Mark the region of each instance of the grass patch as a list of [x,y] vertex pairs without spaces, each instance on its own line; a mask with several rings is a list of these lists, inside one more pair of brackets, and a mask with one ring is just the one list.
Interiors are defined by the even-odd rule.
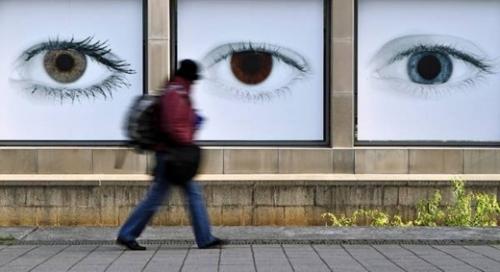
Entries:
[[15,237],[9,234],[9,235],[0,234],[0,245],[13,245],[16,241]]

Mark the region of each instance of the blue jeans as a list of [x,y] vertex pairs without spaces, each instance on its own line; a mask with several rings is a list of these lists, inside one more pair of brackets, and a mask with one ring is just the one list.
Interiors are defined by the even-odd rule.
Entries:
[[[131,241],[140,236],[147,224],[168,196],[171,185],[169,181],[165,178],[165,170],[164,163],[162,163],[164,154],[158,152],[156,155],[156,166],[154,172],[154,179],[146,196],[130,215],[119,231],[118,237],[126,241]],[[206,209],[201,188],[199,184],[191,180],[182,188],[188,201],[192,224],[196,242],[199,247],[203,247],[216,239],[211,234],[209,218]]]

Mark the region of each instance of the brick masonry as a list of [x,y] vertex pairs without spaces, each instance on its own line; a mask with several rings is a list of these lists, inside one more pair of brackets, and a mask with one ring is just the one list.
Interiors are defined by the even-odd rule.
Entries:
[[[338,214],[349,214],[358,208],[379,208],[391,213],[398,213],[407,219],[415,214],[415,206],[418,200],[429,197],[437,189],[441,189],[444,202],[452,200],[448,181],[414,181],[410,183],[403,181],[311,181],[304,182],[289,181],[203,181],[205,196],[210,217],[214,225],[287,225],[322,225],[321,213],[334,212]],[[59,226],[118,226],[143,197],[149,182],[139,181],[97,185],[79,183],[59,185],[48,185],[40,186],[11,183],[0,186],[0,226],[42,225]],[[184,200],[180,190],[174,188],[168,201],[153,220],[153,225],[189,225],[189,218],[184,207]],[[469,190],[499,194],[500,181],[478,181],[469,183]]]

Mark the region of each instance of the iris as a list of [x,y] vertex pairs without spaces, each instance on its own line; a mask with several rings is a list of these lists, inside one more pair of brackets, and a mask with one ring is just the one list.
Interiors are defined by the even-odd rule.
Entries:
[[436,51],[424,51],[422,52],[414,52],[409,58],[407,67],[408,75],[411,81],[418,84],[425,84],[429,85],[434,84],[442,84],[447,82],[451,77],[453,70],[453,66],[452,61],[448,54],[444,54]]
[[44,59],[44,67],[47,73],[50,77],[58,82],[63,83],[72,83],[76,81],[84,74],[87,65],[86,58],[83,54],[73,49],[67,50],[50,50],[45,54]]
[[231,69],[236,78],[243,83],[250,85],[258,84],[264,81],[270,74],[272,70],[273,62],[271,54],[265,52],[251,51],[245,51],[239,52],[233,54],[231,58]]

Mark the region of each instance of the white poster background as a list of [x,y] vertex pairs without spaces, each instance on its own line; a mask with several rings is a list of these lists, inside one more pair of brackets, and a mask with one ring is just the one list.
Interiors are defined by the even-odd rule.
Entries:
[[194,104],[207,119],[197,137],[201,140],[299,140],[303,141],[316,140],[323,140],[324,111],[323,64],[324,60],[323,49],[323,27],[324,9],[322,0],[179,0],[177,13],[178,19],[177,56],[178,60],[189,58],[201,62],[205,55],[218,46],[233,42],[254,42],[267,43],[292,50],[303,56],[309,64],[311,72],[304,78],[290,85],[289,89],[284,95],[265,101],[249,101],[239,98],[232,98],[224,94],[218,95],[218,88],[206,80],[199,81],[194,87]]
[[[444,141],[448,140],[469,141],[500,141],[500,71],[498,63],[500,59],[500,36],[498,32],[500,24],[500,1],[490,0],[409,0],[405,1],[395,0],[359,0],[358,11],[358,140],[376,141],[399,140],[429,140]],[[470,67],[468,78],[473,80],[463,85],[459,85],[442,92],[438,95],[420,96],[406,92],[403,84],[398,86],[376,79],[371,63],[381,48],[392,39],[409,35],[428,35],[451,36],[466,40],[474,44],[483,51],[484,59],[493,65],[492,74],[484,74],[479,78],[474,77],[475,71]],[[455,41],[450,44],[459,47],[461,43]],[[406,73],[401,70],[397,73]]]
[[[143,89],[142,66],[143,39],[142,32],[142,0],[0,0],[0,36],[2,40],[0,46],[0,90],[2,94],[0,100],[0,140],[125,140],[122,129],[124,116],[134,96],[141,94]],[[80,101],[67,100],[62,103],[57,98],[43,97],[33,97],[29,91],[17,88],[9,80],[13,73],[15,63],[23,51],[39,43],[57,39],[60,41],[74,39],[80,41],[88,37],[93,37],[93,41],[106,41],[113,53],[127,62],[136,73],[125,76],[131,86],[114,90],[112,98],[105,99],[99,96],[94,99],[82,97]],[[91,60],[87,60],[94,65],[103,65]]]

